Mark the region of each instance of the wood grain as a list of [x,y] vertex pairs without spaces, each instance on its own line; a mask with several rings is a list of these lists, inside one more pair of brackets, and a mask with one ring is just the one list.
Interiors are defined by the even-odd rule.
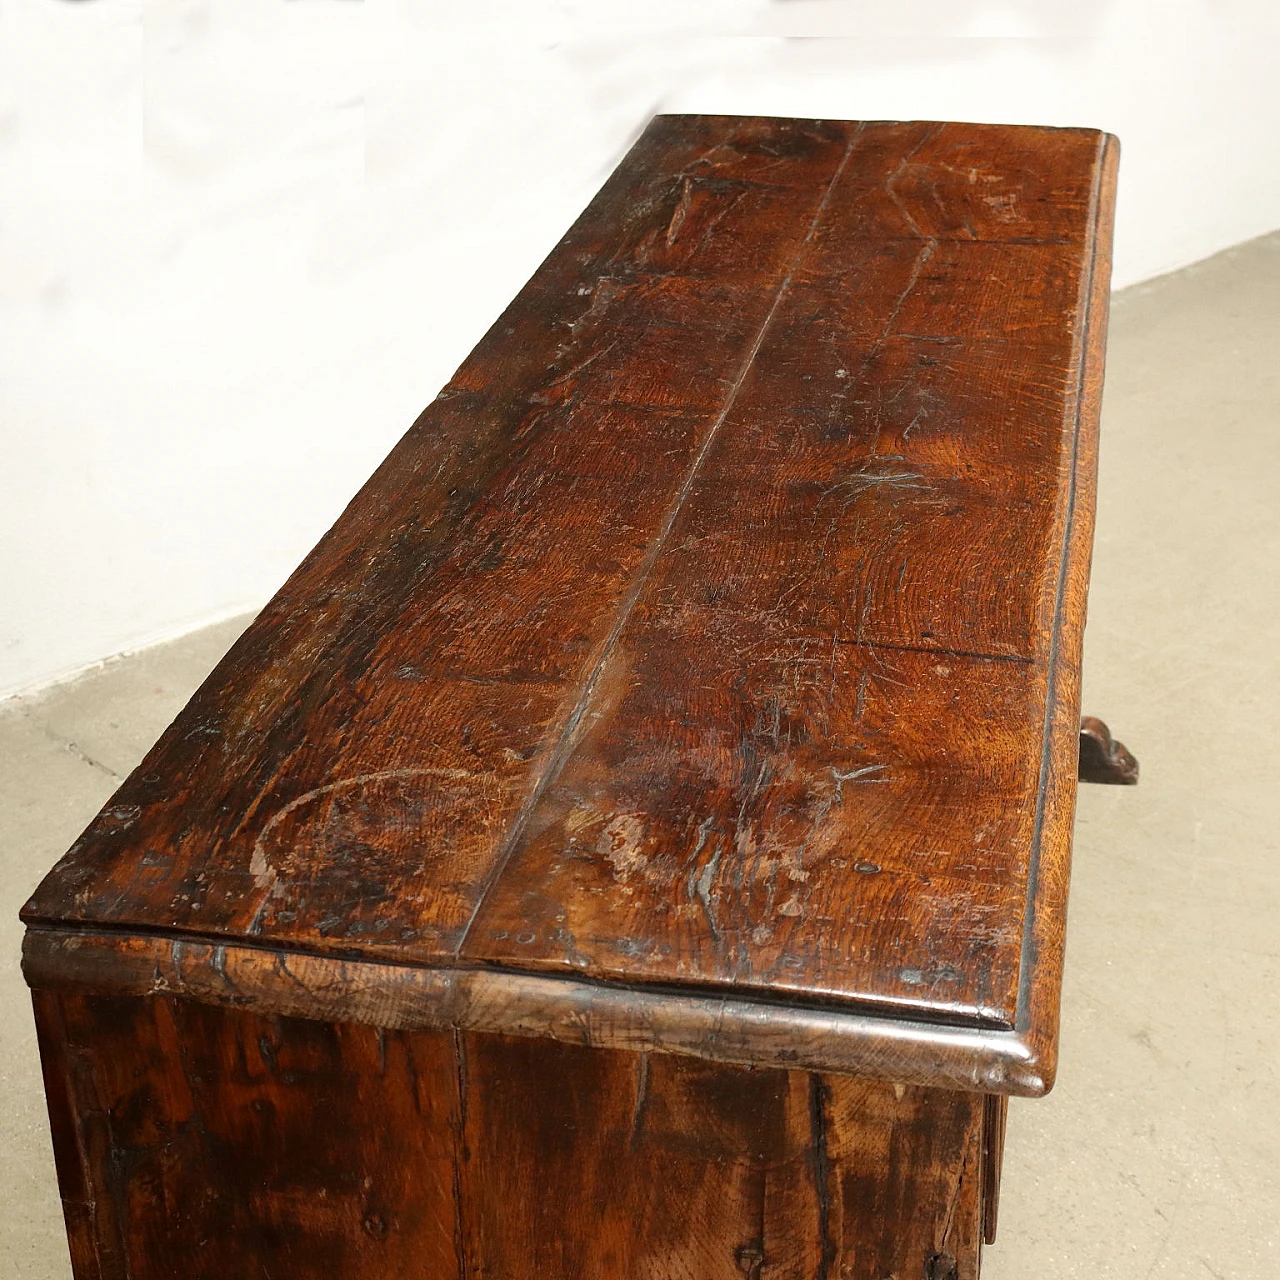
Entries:
[[266,946],[347,961],[571,979],[537,988],[551,1002],[578,982],[865,1014],[889,1041],[896,1021],[1007,1035],[1041,1088],[1052,1081],[1078,731],[1078,671],[1087,577],[1115,165],[1114,141],[1092,130],[660,116],[494,328],[27,905],[28,923]]
[[435,1277],[456,1274],[454,1177],[456,1111],[454,1050],[449,1035],[401,1036],[369,1028],[247,1015],[165,997],[145,1000],[36,994],[35,1005],[52,1113],[68,1118],[53,1131],[76,1280],[158,1280],[162,1277],[329,1280],[333,1277]]
[[221,943],[34,928],[27,932],[22,970],[33,990],[180,997],[230,1009],[357,1023],[387,1029],[450,1029],[554,1039],[570,1045],[692,1056],[715,1062],[796,1068],[967,1091],[1040,1096],[1050,1085],[1044,1066],[1017,1032],[868,1015],[845,1007],[600,982],[544,973],[524,974],[501,970],[408,966]]
[[976,1280],[980,1244],[984,1103],[982,1097],[796,1071],[730,1068],[686,1058],[571,1047],[553,1041],[346,1026],[220,1009],[163,995],[147,999],[37,993],[36,1007],[56,1124],[55,1144],[77,1280],[222,1280],[441,1279],[590,1277],[594,1280],[813,1280],[881,1280],[888,1275]]

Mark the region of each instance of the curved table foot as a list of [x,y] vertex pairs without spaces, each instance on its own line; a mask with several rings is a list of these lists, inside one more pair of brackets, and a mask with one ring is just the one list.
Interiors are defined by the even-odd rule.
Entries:
[[1079,781],[1119,785],[1133,785],[1139,781],[1139,763],[1122,743],[1113,739],[1106,724],[1095,717],[1084,717],[1081,723],[1078,775]]

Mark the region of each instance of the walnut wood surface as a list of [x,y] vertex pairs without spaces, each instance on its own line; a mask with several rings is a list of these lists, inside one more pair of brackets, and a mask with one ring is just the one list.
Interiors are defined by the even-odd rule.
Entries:
[[1078,669],[1088,564],[1115,161],[1114,140],[1090,130],[660,116],[503,317],[31,900],[27,921],[226,940],[406,966],[478,968],[835,1008],[896,1018],[1013,1033],[1046,1088],[1052,1076],[1079,722]]
[[36,1009],[76,1280],[306,1280],[471,1277],[690,1280],[882,1280],[887,1276],[976,1280],[983,1209],[986,1106],[981,1096],[794,1071],[731,1068],[689,1059],[439,1031],[392,1031],[215,1009],[187,1000],[39,994]]
[[1049,1064],[1019,1032],[877,1017],[844,1008],[586,981],[580,978],[493,970],[408,966],[211,942],[32,928],[25,938],[23,971],[34,991],[71,990],[144,997],[169,994],[228,1008],[371,1025],[385,1029],[450,1029],[555,1039],[571,1045],[693,1056],[717,1062],[797,1068],[968,1091],[1039,1096],[1050,1087]]

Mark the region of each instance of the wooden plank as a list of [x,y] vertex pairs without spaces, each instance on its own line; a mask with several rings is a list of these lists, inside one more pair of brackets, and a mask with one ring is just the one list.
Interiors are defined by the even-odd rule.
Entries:
[[947,657],[948,678],[934,678],[937,656],[897,651],[874,663],[857,646],[796,645],[751,661],[693,639],[678,661],[656,663],[637,657],[616,708],[587,727],[580,744],[541,806],[525,845],[478,916],[469,954],[502,959],[521,968],[571,968],[598,978],[726,983],[789,995],[822,992],[899,1010],[935,1009],[954,1021],[1008,1025],[1016,992],[1028,819],[1034,808],[1034,733],[1019,733],[1037,710],[1023,665]]
[[62,1077],[67,1122],[54,1127],[60,1185],[67,1212],[76,1280],[171,1280],[172,1276],[328,1280],[335,1276],[444,1276],[456,1273],[453,1181],[456,1116],[455,1058],[449,1034],[398,1035],[369,1028],[249,1015],[165,997],[146,999],[36,994],[36,1011],[46,1072]]
[[[1081,298],[1090,262],[1078,246],[899,239],[871,242],[849,278],[822,254],[851,218],[864,233],[862,204],[830,199],[799,256],[762,333],[759,351],[694,479],[559,771],[529,823],[529,831],[480,909],[463,955],[525,967],[571,967],[609,979],[721,983],[814,993],[1011,1028],[1016,1022],[1028,866],[1034,844],[1046,684],[1067,512],[1060,486],[1074,463]],[[969,400],[936,390],[934,351],[974,346]],[[878,158],[879,187],[886,189],[915,144],[909,132]],[[886,432],[882,405],[899,401],[901,430]],[[880,364],[889,338],[901,347],[889,378]],[[942,205],[956,180],[948,170],[931,189]],[[874,170],[855,148],[861,180]],[[1027,394],[1001,399],[1010,382]]]
[[[922,1276],[927,1280],[965,1280],[978,1275],[981,1246],[981,1138],[983,1099],[975,1095],[948,1093],[853,1078],[812,1077],[814,1126],[829,1175],[823,1211],[831,1278],[850,1273],[869,1277]],[[882,1177],[883,1169],[909,1171],[905,1177]]]
[[174,951],[192,936],[429,967],[481,966],[726,997],[768,998],[1010,1035],[1020,1089],[1051,1080],[1074,772],[1076,680],[1086,570],[1115,148],[1096,131],[670,117],[657,120],[519,298],[28,905],[29,923],[158,932]]
[[461,1040],[468,1158],[462,1180],[464,1248],[476,1275],[695,1277],[707,1280],[741,1280],[743,1275],[815,1275],[821,1254],[817,1192],[813,1184],[807,1075],[780,1071],[742,1071],[670,1056],[587,1051],[546,1041],[467,1035]]
[[66,1121],[55,1128],[60,1184],[71,1222],[75,1280],[168,1280],[169,1276],[384,1280],[418,1278],[589,1276],[597,1280],[670,1280],[670,1276],[766,1280],[881,1280],[887,1275],[977,1280],[982,1097],[784,1070],[732,1068],[687,1058],[568,1046],[550,1041],[432,1031],[386,1031],[213,1008],[167,996],[138,998],[40,994],[36,1000],[42,1048]]
[[1064,553],[1057,567],[1056,623],[1050,645],[1040,789],[1036,819],[1039,835],[1029,864],[1027,913],[1024,919],[1017,1032],[1039,1065],[1048,1089],[1056,1077],[1060,1004],[1079,752],[1081,666],[1096,500],[1097,453],[1104,369],[1111,267],[1110,219],[1115,206],[1119,145],[1115,137],[1105,136],[1095,199],[1100,228],[1090,247],[1091,258],[1075,410],[1077,426],[1071,472],[1062,497],[1066,512]]
[[882,122],[867,123],[859,140],[860,163],[844,170],[834,200],[845,214],[825,227],[817,243],[843,265],[856,257],[854,242],[864,238],[995,242],[1007,244],[1088,244],[1092,195],[1087,175],[1095,161],[1099,134],[1089,129],[1021,129],[1008,126],[920,121],[889,126]]
[[650,1057],[480,1036],[463,1039],[467,1160],[462,1193],[467,1256],[478,1274],[628,1276],[665,1280],[673,1275],[726,1280],[843,1276],[853,1280],[881,1280],[887,1275],[976,1278],[979,1258],[981,1098],[876,1082],[779,1071],[736,1071],[661,1055]]

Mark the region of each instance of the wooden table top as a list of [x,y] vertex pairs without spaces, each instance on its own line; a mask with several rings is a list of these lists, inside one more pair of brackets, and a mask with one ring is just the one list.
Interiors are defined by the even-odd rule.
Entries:
[[668,116],[656,118],[567,236],[31,900],[24,917],[65,950],[91,932],[119,950],[226,960],[226,948],[393,966],[554,1002],[569,991],[622,1001],[739,1000],[766,1020],[771,1010],[854,1017],[891,1035],[1006,1045],[1024,1072],[983,1086],[1035,1093],[1051,1083],[1075,778],[1079,658],[1089,554],[1116,145],[1098,131],[941,124]]

